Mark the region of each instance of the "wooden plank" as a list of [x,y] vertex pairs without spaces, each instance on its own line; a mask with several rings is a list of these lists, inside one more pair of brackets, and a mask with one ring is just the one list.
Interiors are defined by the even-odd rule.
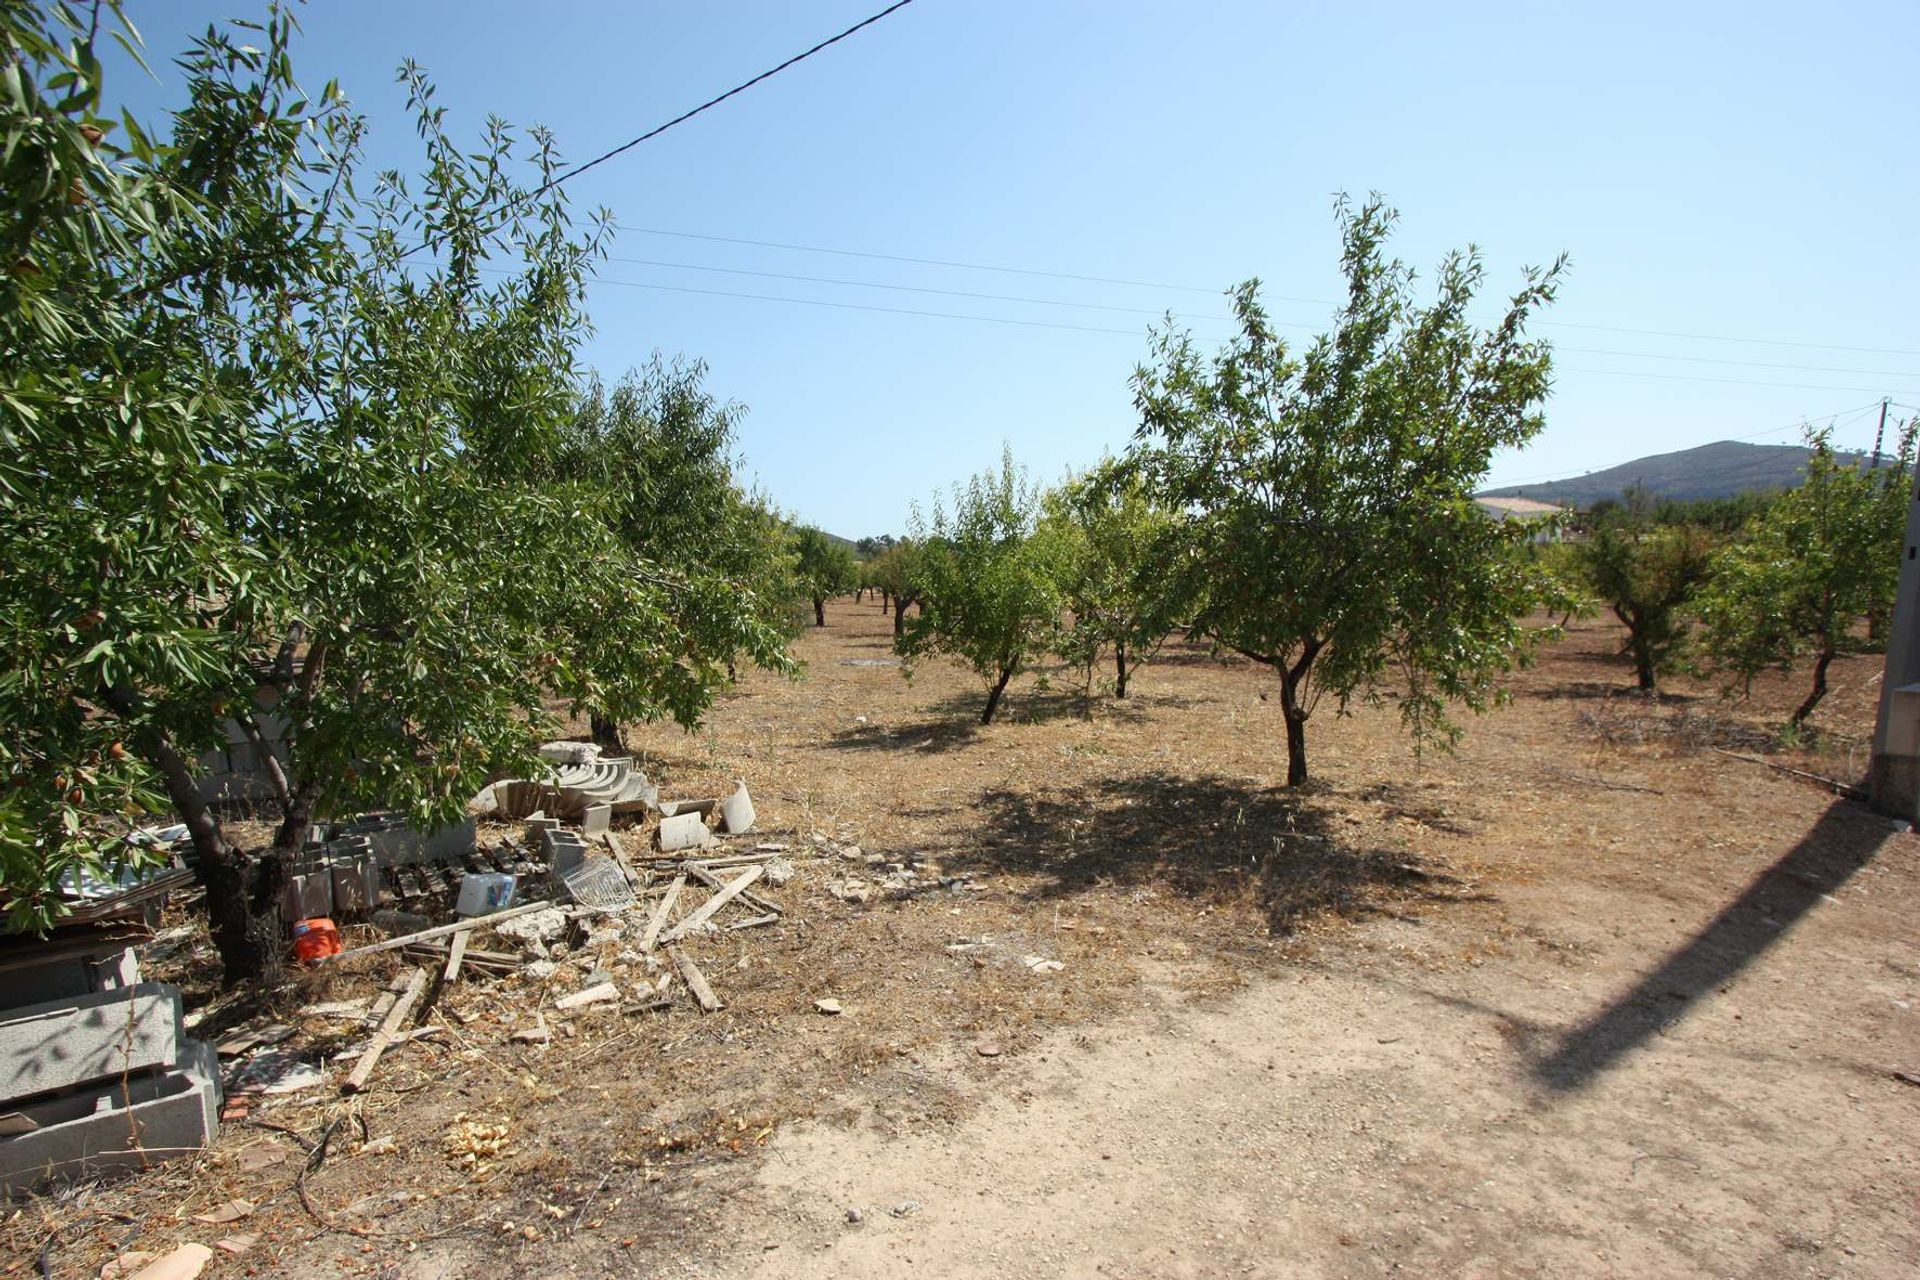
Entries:
[[558,906],[554,901],[540,901],[511,908],[484,916],[467,919],[345,951],[333,956],[324,958],[317,963],[335,963],[345,959],[398,949],[420,941],[448,936],[463,929],[488,928],[509,919]]
[[363,1019],[363,1026],[370,1030],[380,1025],[406,985],[407,977],[405,971],[395,975],[377,998]]
[[704,904],[661,938],[662,942],[673,942],[703,927],[725,904],[741,894],[764,873],[765,867],[756,865],[749,868],[736,879],[719,890]]
[[678,948],[669,948],[669,953],[678,968],[681,975],[704,1012],[716,1012],[724,1008],[723,1004],[717,999],[704,976],[692,959]]
[[351,1094],[363,1089],[375,1066],[385,1051],[398,1037],[400,1027],[426,988],[428,976],[424,968],[415,968],[405,990],[387,1015],[372,1041],[342,1086],[344,1092]]
[[[724,882],[701,861],[689,861],[684,864],[687,872],[712,888],[718,890],[725,887]],[[754,893],[742,890],[741,899],[766,913],[782,914],[782,909],[776,904]]]
[[683,872],[673,880],[650,920],[640,942],[640,950],[645,954],[653,949],[677,899],[687,883],[687,875]]
[[446,983],[457,981],[466,952],[467,946],[473,932],[472,927],[458,931],[452,935],[448,956],[441,980]]
[[735,931],[769,925],[778,922],[782,917],[775,913],[770,913],[734,923],[728,926],[729,931]]

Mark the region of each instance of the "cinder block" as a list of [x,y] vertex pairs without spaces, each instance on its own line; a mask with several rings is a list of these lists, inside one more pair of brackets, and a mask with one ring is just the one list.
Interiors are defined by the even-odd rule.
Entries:
[[62,999],[82,997],[100,991],[133,985],[140,980],[137,961],[131,947],[108,945],[96,951],[79,951],[17,964],[0,971],[0,1010],[10,1010]]
[[709,842],[712,838],[700,813],[695,812],[674,815],[663,819],[658,827],[657,834],[660,849],[664,852],[674,852],[690,848],[697,848]]
[[469,816],[461,822],[425,835],[422,847],[423,856],[433,861],[446,862],[462,861],[477,848],[477,831],[476,818]]
[[336,915],[365,914],[382,902],[381,874],[377,861],[370,856],[364,858],[334,865],[329,872],[332,880],[333,902],[332,912]]
[[288,921],[329,916],[334,906],[332,875],[327,871],[321,870],[289,877],[283,891],[281,904],[282,918]]
[[11,1010],[0,1021],[0,1099],[16,1099],[175,1064],[183,1038],[181,992],[168,984],[149,983]]
[[220,1094],[217,1058],[211,1045],[189,1039],[181,1044],[181,1069],[132,1077],[17,1108],[17,1113],[33,1130],[0,1140],[0,1190],[9,1195],[37,1190],[50,1182],[85,1177],[114,1167],[135,1167],[205,1148],[216,1134]]
[[612,806],[608,803],[586,806],[583,815],[583,830],[585,834],[590,835],[608,832],[611,826]]

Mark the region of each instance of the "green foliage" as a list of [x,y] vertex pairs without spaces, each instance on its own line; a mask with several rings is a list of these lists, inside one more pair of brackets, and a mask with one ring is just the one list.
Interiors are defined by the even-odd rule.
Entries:
[[49,892],[65,873],[119,856],[123,818],[156,805],[161,781],[177,801],[189,759],[221,740],[219,705],[254,658],[259,637],[291,618],[301,569],[283,553],[272,513],[288,499],[288,478],[260,462],[262,448],[308,369],[291,313],[334,249],[321,234],[358,129],[329,88],[311,102],[295,86],[285,53],[292,20],[276,10],[248,45],[211,31],[180,60],[191,90],[166,142],[106,110],[94,40],[112,31],[118,6],[83,18],[67,6],[0,5],[0,164],[6,191],[0,210],[0,482],[0,624],[0,766],[11,789],[0,817],[0,874],[11,924],[43,926],[59,912]]
[[354,180],[363,126],[331,88],[311,102],[297,91],[288,50],[294,24],[279,8],[237,40],[216,27],[183,58],[189,99],[163,134],[105,115],[89,25],[67,9],[0,5],[0,124],[8,186],[0,222],[12,265],[0,280],[0,641],[0,765],[10,785],[0,809],[0,872],[12,921],[44,926],[60,911],[49,890],[69,870],[115,856],[124,817],[168,799],[188,825],[207,871],[216,938],[232,978],[269,966],[282,947],[273,914],[274,862],[233,851],[197,790],[193,760],[268,707],[289,725],[286,760],[270,764],[283,819],[279,846],[297,844],[311,815],[365,806],[402,807],[423,824],[451,819],[495,771],[528,768],[551,694],[619,716],[697,721],[739,657],[786,663],[760,583],[785,579],[784,531],[766,506],[737,493],[724,459],[731,416],[701,393],[697,368],[655,369],[583,413],[573,353],[586,327],[579,301],[608,229],[603,216],[578,233],[551,182],[559,167],[551,137],[488,121],[478,144],[456,142],[418,69],[402,69],[422,149],[416,190],[397,172]]
[[1008,684],[1033,654],[1049,649],[1059,628],[1062,599],[1058,586],[1063,550],[1049,531],[1039,529],[1040,497],[1007,448],[998,469],[986,471],[953,488],[951,515],[936,498],[930,522],[916,509],[909,524],[919,559],[914,579],[923,592],[924,611],[904,626],[895,648],[910,664],[931,655],[949,655],[963,662],[983,680],[989,692],[980,723],[991,723]]
[[1827,690],[1827,670],[1833,658],[1853,647],[1853,627],[1862,617],[1891,610],[1897,586],[1906,521],[1908,472],[1913,462],[1914,439],[1912,426],[1902,433],[1896,465],[1875,469],[1839,463],[1826,431],[1809,433],[1810,456],[1804,485],[1780,496],[1747,526],[1745,539],[1718,552],[1699,600],[1703,648],[1716,666],[1744,691],[1762,670],[1787,668],[1809,655],[1814,661],[1811,691],[1790,717],[1796,729],[1811,714]]
[[1689,635],[1688,607],[1705,579],[1716,543],[1710,531],[1693,525],[1656,525],[1621,508],[1596,521],[1586,540],[1576,545],[1587,588],[1629,629],[1624,651],[1631,658],[1640,690],[1655,691],[1659,675],[1672,669],[1681,656]]
[[1090,687],[1094,668],[1107,654],[1113,655],[1115,696],[1125,698],[1131,673],[1155,651],[1194,602],[1185,598],[1178,560],[1181,552],[1174,515],[1154,502],[1140,476],[1116,462],[1109,460],[1045,495],[1042,528],[1058,547],[1062,592],[1072,623],[1061,628],[1055,642],[1058,654],[1085,672]]
[[1338,206],[1348,295],[1334,329],[1297,354],[1276,334],[1251,280],[1232,294],[1239,334],[1209,359],[1172,328],[1155,334],[1153,363],[1136,371],[1133,390],[1142,419],[1133,460],[1167,509],[1182,513],[1188,580],[1205,587],[1193,627],[1278,672],[1288,733],[1289,782],[1306,780],[1305,725],[1323,691],[1343,705],[1390,675],[1403,684],[1399,707],[1417,745],[1457,735],[1445,712],[1453,701],[1479,711],[1497,696],[1497,681],[1534,639],[1517,621],[1540,599],[1541,578],[1514,548],[1532,532],[1523,522],[1486,520],[1470,499],[1495,450],[1522,446],[1539,431],[1549,382],[1549,351],[1523,334],[1532,310],[1550,301],[1564,264],[1529,273],[1499,323],[1483,331],[1469,319],[1485,275],[1477,253],[1454,253],[1440,264],[1430,304],[1415,303],[1412,272],[1384,251],[1394,215],[1376,199],[1357,209]]
[[[766,498],[741,489],[733,450],[740,406],[719,401],[704,386],[706,367],[699,361],[663,361],[657,354],[642,370],[632,371],[611,389],[592,378],[562,436],[553,483],[581,485],[586,503],[609,526],[630,564],[630,573],[656,587],[672,634],[663,638],[673,671],[629,672],[641,678],[618,681],[576,681],[569,689],[578,706],[611,721],[652,721],[669,718],[691,728],[743,660],[778,670],[791,669],[783,647],[794,631],[794,566],[783,519]],[[584,655],[578,669],[589,674],[621,666],[618,654],[636,638],[614,619],[581,618],[579,631],[603,656]]]
[[811,525],[794,530],[793,539],[797,578],[814,606],[816,626],[824,626],[824,602],[856,586],[859,570],[850,547]]

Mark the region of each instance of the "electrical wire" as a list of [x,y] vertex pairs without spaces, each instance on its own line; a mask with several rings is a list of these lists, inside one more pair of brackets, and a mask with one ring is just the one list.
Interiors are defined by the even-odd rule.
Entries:
[[[920,286],[653,259],[608,255],[608,261],[631,265],[854,288],[1154,316],[1164,316],[1167,311],[1160,309]],[[1554,351],[1626,358],[1850,375],[1907,378],[1920,378],[1920,372],[1848,368],[1568,346],[1556,343]],[[1232,323],[1233,317],[1220,314],[1191,314],[1185,319]],[[1299,322],[1273,322],[1287,328],[1314,329],[1320,326]]]
[[893,4],[773,67],[660,125],[551,179],[524,197],[530,200],[588,171],[740,94],[891,15],[914,1],[897,0]]
[[[625,280],[596,276],[588,284],[745,300],[973,322],[1012,326],[1108,334],[1144,338],[1146,331],[921,309],[883,306],[872,304],[754,293]],[[1556,372],[1687,381],[1784,389],[1831,391],[1886,391],[1881,388],[1792,383],[1761,380],[1717,378],[1694,375],[1656,373],[1631,370],[1592,369],[1573,366],[1556,366]]]
[[[619,224],[616,229],[637,234],[881,261],[1170,291],[1224,295],[1224,289],[964,261],[883,253]],[[1592,324],[1540,317],[1537,322],[1549,326],[1667,338],[1904,356],[1920,356],[1920,350],[1833,344]],[[1262,299],[1308,305],[1339,306],[1334,300],[1263,293]]]

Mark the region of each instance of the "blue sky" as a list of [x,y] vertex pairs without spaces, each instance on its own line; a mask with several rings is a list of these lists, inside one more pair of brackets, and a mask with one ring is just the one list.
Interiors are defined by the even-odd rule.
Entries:
[[[1790,442],[1801,419],[1836,417],[1840,443],[1870,445],[1880,396],[1920,407],[1920,270],[1910,226],[1920,195],[1907,57],[1920,43],[1920,5],[1274,5],[919,0],[882,23],[569,184],[577,205],[610,207],[622,231],[609,261],[589,298],[597,333],[584,359],[612,377],[657,349],[708,360],[713,389],[748,406],[740,444],[751,474],[787,509],[848,537],[902,529],[908,502],[996,461],[1003,440],[1042,479],[1124,447],[1134,425],[1127,382],[1153,315],[1172,308],[1204,339],[1223,335],[1221,289],[1258,274],[1277,317],[1304,337],[1326,321],[1339,286],[1333,194],[1382,191],[1403,213],[1395,250],[1424,271],[1453,246],[1480,245],[1496,292],[1565,249],[1573,270],[1547,325],[1560,368],[1544,434],[1525,452],[1496,461],[1490,485],[1561,475],[1724,438]],[[881,1],[551,4],[316,1],[304,7],[296,65],[312,86],[336,76],[374,125],[373,160],[404,166],[415,152],[392,69],[409,55],[431,70],[455,127],[476,130],[486,114],[552,127],[576,161],[617,145],[883,7]],[[258,15],[254,0],[130,2],[162,82],[120,85],[149,113],[178,89],[169,60],[188,33],[225,14]],[[1144,287],[685,238],[660,231],[1146,282]],[[865,306],[993,318],[966,320],[858,309]],[[776,302],[635,285],[810,300]]]

